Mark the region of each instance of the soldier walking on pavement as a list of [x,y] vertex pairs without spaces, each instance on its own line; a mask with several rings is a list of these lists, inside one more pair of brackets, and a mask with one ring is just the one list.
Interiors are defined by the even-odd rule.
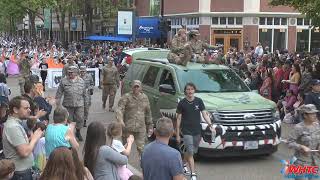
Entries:
[[[298,109],[303,115],[303,121],[295,125],[294,130],[290,135],[288,141],[288,147],[295,150],[294,155],[296,159],[294,163],[295,165],[308,166],[319,166],[320,164],[319,152],[320,148],[320,129],[319,122],[317,118],[317,113],[319,112],[314,104],[306,104],[308,105],[303,105]],[[311,177],[294,178],[297,180],[316,179]]]
[[86,127],[86,123],[88,119],[89,110],[91,105],[91,96],[93,95],[93,91],[94,83],[93,79],[91,75],[87,73],[86,68],[86,66],[80,66],[80,77],[84,80],[86,89],[86,100],[84,106],[84,125],[82,126]]
[[151,111],[150,104],[148,98],[142,91],[141,81],[135,80],[134,79],[132,87],[132,92],[126,94],[121,97],[118,104],[118,108],[116,112],[116,118],[124,127],[122,138],[125,145],[126,139],[131,133],[134,137],[139,155],[140,158],[144,148],[146,135],[146,131],[148,128],[148,135],[152,135],[153,131],[153,124],[151,115]]
[[119,87],[120,83],[119,73],[117,69],[113,64],[114,64],[114,60],[112,57],[108,57],[108,65],[103,68],[102,73],[102,80],[103,90],[102,95],[103,109],[107,108],[106,107],[106,102],[109,95],[109,111],[113,113],[113,109],[114,101],[117,89]]
[[75,66],[70,66],[68,70],[68,76],[62,79],[57,91],[56,96],[57,105],[59,105],[61,101],[62,96],[64,96],[62,104],[68,111],[69,113],[69,119],[67,119],[71,122],[76,122],[76,137],[77,137],[79,141],[83,141],[80,131],[83,126],[84,106],[86,99],[86,88],[84,80],[77,75],[79,69]]
[[24,51],[21,56],[21,58],[18,65],[19,65],[20,74],[18,79],[21,95],[25,94],[24,87],[26,80],[27,82],[30,75],[31,64],[30,63],[26,57],[26,53]]

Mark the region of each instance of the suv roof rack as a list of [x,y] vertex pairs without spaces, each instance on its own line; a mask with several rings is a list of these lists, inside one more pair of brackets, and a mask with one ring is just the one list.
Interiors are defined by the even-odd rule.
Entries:
[[164,64],[170,64],[168,60],[166,59],[151,59],[141,58],[136,59],[142,61],[156,62]]

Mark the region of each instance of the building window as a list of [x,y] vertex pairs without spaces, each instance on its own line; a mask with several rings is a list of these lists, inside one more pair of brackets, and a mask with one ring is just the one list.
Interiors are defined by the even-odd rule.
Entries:
[[303,18],[297,18],[297,25],[298,25],[302,26],[303,24]]
[[305,26],[309,26],[310,24],[310,19],[304,19],[304,24]]
[[234,23],[234,17],[228,17],[228,24],[230,25],[234,25],[235,21]]
[[267,25],[273,25],[273,18],[272,17],[268,17],[267,20]]
[[313,52],[317,51],[318,48],[319,50],[320,44],[320,34],[319,29],[315,29],[317,30],[312,30],[311,33],[311,52]]
[[236,24],[238,25],[242,25],[242,17],[236,17]]
[[187,18],[187,25],[198,25],[199,23],[199,18],[197,17],[193,17],[191,18]]
[[280,25],[280,18],[274,18],[274,25]]
[[272,38],[272,29],[259,29],[259,42],[261,42],[263,47],[266,47],[267,46],[271,48]]
[[278,50],[282,50],[286,48],[286,30],[284,29],[274,29],[273,46],[273,51]]
[[307,30],[297,29],[297,38],[296,51],[299,52],[308,51],[309,45],[309,30]]
[[219,20],[218,22],[219,18],[217,17],[213,17],[212,20],[212,24],[217,25],[219,24]]
[[266,18],[264,17],[260,17],[259,20],[259,24],[261,25],[265,25],[266,23],[265,22]]
[[220,17],[220,23],[221,25],[225,25],[226,23],[226,17]]
[[281,25],[287,25],[287,18],[281,18]]

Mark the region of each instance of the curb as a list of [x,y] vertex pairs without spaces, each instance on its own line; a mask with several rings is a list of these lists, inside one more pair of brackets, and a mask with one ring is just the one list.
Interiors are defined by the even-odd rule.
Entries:
[[142,172],[141,172],[129,164],[127,166],[128,168],[133,174],[138,176],[142,178],[143,176]]

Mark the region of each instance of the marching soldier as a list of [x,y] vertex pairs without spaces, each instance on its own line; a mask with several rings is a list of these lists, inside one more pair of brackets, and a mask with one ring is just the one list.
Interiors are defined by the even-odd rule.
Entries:
[[109,111],[112,112],[113,112],[113,108],[112,110],[117,89],[118,88],[120,84],[120,80],[119,73],[116,67],[114,65],[113,67],[114,61],[115,60],[111,57],[108,57],[108,65],[103,68],[102,73],[102,80],[103,90],[102,95],[103,109],[107,108],[106,107],[106,102],[109,95]]
[[74,59],[75,61],[75,57],[73,56],[72,56],[68,58],[67,62],[68,63],[64,65],[62,72],[62,77],[66,77],[68,74],[67,75],[69,67],[72,66],[76,66],[78,69],[78,65],[75,63]]
[[18,79],[19,83],[19,84],[21,95],[25,94],[24,87],[26,81],[28,81],[29,77],[31,73],[30,74],[31,65],[27,58],[26,57],[26,53],[23,52],[21,56],[21,58],[18,65],[19,65],[20,74]]
[[79,141],[83,141],[80,131],[83,126],[84,106],[87,93],[86,92],[86,88],[84,80],[77,75],[79,69],[75,66],[69,66],[68,72],[68,76],[62,79],[60,84],[59,85],[56,95],[57,105],[59,105],[61,101],[62,96],[64,96],[62,104],[68,111],[69,113],[69,121],[72,122],[76,122],[76,137],[77,137]]
[[178,33],[175,36],[172,41],[172,43],[170,51],[167,58],[168,58],[169,62],[171,63],[183,65],[185,66],[187,63],[191,58],[190,50],[188,51],[187,41],[186,36],[186,30],[184,29],[179,29]]
[[84,127],[86,127],[86,123],[88,119],[89,110],[91,105],[91,96],[93,95],[93,91],[94,83],[93,79],[91,75],[87,73],[86,68],[85,66],[80,66],[80,77],[84,80],[86,88],[86,99],[84,105]]
[[295,150],[294,156],[298,159],[293,164],[299,165],[306,166],[304,165],[313,166],[319,166],[320,164],[319,154],[320,146],[320,129],[319,122],[317,118],[317,113],[319,112],[313,104],[306,104],[308,105],[303,105],[298,109],[303,115],[303,121],[295,126],[288,140],[289,149],[291,148]]
[[118,108],[116,112],[116,118],[119,122],[123,124],[124,128],[122,138],[125,145],[125,143],[127,138],[131,133],[134,137],[139,154],[141,157],[145,143],[146,131],[148,127],[148,135],[152,135],[153,131],[153,124],[151,114],[150,104],[148,98],[142,91],[141,81],[135,80],[134,79],[132,87],[132,92],[126,94],[121,97],[118,104]]

